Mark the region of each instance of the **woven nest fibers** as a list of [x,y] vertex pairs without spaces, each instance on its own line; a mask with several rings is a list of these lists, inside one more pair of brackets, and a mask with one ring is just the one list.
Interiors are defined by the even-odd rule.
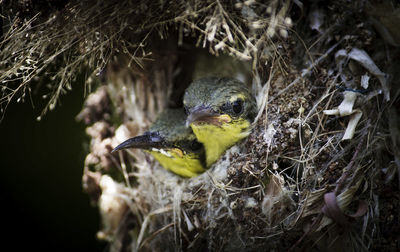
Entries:
[[[103,227],[97,238],[109,241],[111,251],[330,251],[340,250],[349,251],[396,251],[399,247],[399,177],[400,161],[399,40],[396,25],[400,19],[398,6],[390,2],[379,3],[359,1],[304,4],[299,1],[194,1],[163,1],[108,1],[101,3],[94,1],[71,2],[37,15],[22,12],[5,22],[11,32],[4,32],[1,53],[2,108],[17,97],[24,98],[36,81],[53,80],[48,96],[49,102],[43,113],[55,106],[58,96],[70,88],[69,83],[80,72],[85,72],[89,94],[78,118],[87,124],[87,133],[90,137],[90,152],[85,159],[83,186],[101,212]],[[182,107],[182,97],[186,88],[193,80],[210,75],[235,77],[249,85],[257,101],[258,113],[249,136],[230,149],[205,173],[190,179],[182,178],[165,170],[148,154],[140,150],[111,153],[112,149],[123,141],[146,131],[159,113],[167,108]]]

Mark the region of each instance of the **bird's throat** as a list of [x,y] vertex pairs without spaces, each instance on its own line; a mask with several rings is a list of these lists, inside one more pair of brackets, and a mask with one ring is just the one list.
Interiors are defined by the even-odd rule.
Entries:
[[148,151],[164,168],[173,172],[174,173],[179,175],[183,177],[194,177],[204,172],[205,170],[199,156],[195,154],[184,154],[181,150],[177,149],[153,149]]
[[250,132],[250,124],[247,120],[243,119],[239,119],[228,123],[223,123],[219,126],[212,124],[203,123],[201,124],[191,124],[192,129],[198,140],[200,142],[204,144],[206,155],[206,166],[209,167],[218,160],[225,151],[232,146],[242,139],[248,136]]

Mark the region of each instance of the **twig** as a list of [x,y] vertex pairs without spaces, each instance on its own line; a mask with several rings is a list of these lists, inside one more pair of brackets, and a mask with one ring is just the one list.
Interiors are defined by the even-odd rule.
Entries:
[[361,138],[360,142],[359,143],[356,148],[352,158],[348,165],[346,166],[342,175],[338,180],[336,184],[336,187],[334,191],[335,193],[335,195],[337,195],[342,192],[343,189],[345,185],[345,182],[348,178],[350,174],[353,174],[355,168],[353,167],[357,167],[354,164],[357,159],[359,155],[359,151],[360,151],[365,139],[366,134],[364,134]]

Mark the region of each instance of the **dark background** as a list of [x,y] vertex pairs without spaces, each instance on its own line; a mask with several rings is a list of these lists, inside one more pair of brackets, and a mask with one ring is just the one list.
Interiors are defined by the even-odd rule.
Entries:
[[83,123],[76,122],[75,117],[82,108],[84,97],[83,84],[76,84],[72,90],[61,97],[60,102],[53,111],[48,112],[39,123],[36,119],[45,103],[37,95],[33,94],[34,108],[28,99],[25,103],[13,103],[9,105],[4,119],[0,124],[0,190],[1,224],[2,234],[0,240],[14,251],[39,249],[43,251],[104,251],[106,246],[104,242],[99,242],[96,238],[96,233],[100,227],[100,220],[97,208],[90,205],[89,197],[83,192],[81,181],[85,152],[84,143],[88,141]]

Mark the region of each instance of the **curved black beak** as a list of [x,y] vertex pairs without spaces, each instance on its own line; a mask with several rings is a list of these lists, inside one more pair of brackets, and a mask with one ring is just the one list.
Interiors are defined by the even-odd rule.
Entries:
[[137,136],[129,139],[120,144],[110,152],[112,153],[121,149],[134,148],[146,149],[157,148],[162,148],[164,145],[164,139],[157,134],[153,133],[149,133],[143,135]]
[[196,107],[190,111],[190,112],[186,120],[186,127],[189,127],[191,123],[196,122],[204,122],[213,123],[213,118],[215,118],[220,115],[209,107],[205,107],[201,106],[203,107]]

